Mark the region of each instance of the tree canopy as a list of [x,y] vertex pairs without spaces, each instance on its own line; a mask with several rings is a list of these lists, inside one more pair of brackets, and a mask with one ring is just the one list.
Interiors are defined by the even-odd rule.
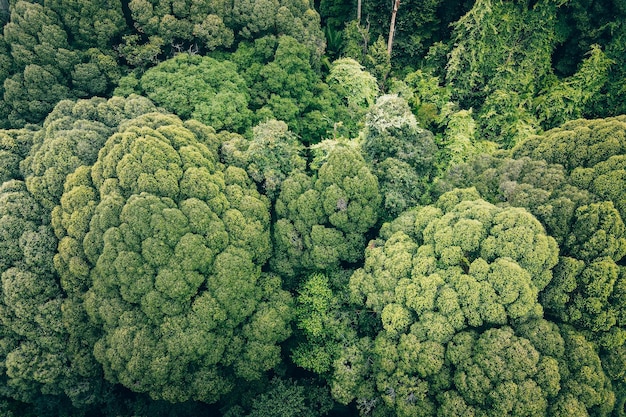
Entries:
[[334,416],[611,416],[626,416],[626,8],[623,0],[405,0],[393,2],[377,0],[0,0],[0,416],[50,416]]
[[69,292],[88,287],[84,294],[85,308],[91,320],[102,332],[94,346],[94,356],[102,364],[108,381],[121,383],[135,392],[147,392],[154,398],[177,402],[192,399],[213,402],[231,389],[235,378],[254,379],[278,363],[280,349],[274,344],[289,336],[290,296],[280,289],[280,282],[276,276],[261,274],[260,267],[270,255],[268,202],[253,188],[245,171],[234,167],[225,168],[218,162],[213,130],[196,122],[184,124],[176,117],[153,113],[129,121],[107,140],[92,168],[79,169],[66,183],[60,211],[55,212],[60,240],[57,267]]

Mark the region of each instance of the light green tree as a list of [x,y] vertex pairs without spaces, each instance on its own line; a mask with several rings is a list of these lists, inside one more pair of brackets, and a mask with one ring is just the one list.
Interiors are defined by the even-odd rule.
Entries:
[[355,402],[362,415],[439,416],[476,415],[568,415],[576,410],[577,415],[608,415],[612,410],[615,398],[610,381],[604,373],[594,346],[572,328],[562,328],[542,318],[543,311],[538,302],[538,294],[551,280],[553,266],[557,263],[558,247],[539,222],[527,211],[509,207],[498,207],[481,200],[474,189],[465,189],[443,194],[435,205],[419,207],[401,214],[394,222],[383,225],[379,237],[368,245],[364,267],[352,275],[349,286],[353,303],[375,311],[383,328],[347,344],[334,362],[331,391],[337,400],[344,403]]
[[152,398],[180,402],[192,399],[213,403],[230,391],[238,380],[255,380],[280,362],[280,343],[290,334],[291,296],[282,289],[278,276],[260,273],[271,252],[268,201],[256,191],[245,171],[235,167],[224,168],[219,162],[217,152],[219,145],[214,130],[195,121],[182,122],[177,116],[151,113],[124,123],[104,144],[93,166],[80,168],[68,178],[60,207],[54,218],[56,233],[61,238],[55,264],[65,290],[82,299],[92,327],[98,329],[93,353],[103,367],[106,379],[140,393],[148,393]]

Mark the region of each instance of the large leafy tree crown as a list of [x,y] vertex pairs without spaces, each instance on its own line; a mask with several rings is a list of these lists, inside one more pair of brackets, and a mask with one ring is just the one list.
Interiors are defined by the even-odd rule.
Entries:
[[280,289],[280,280],[274,276],[261,275],[260,266],[269,258],[269,202],[256,191],[244,170],[233,167],[224,169],[217,157],[218,144],[214,130],[194,121],[184,123],[175,116],[153,113],[126,122],[107,140],[92,168],[80,168],[68,178],[60,207],[55,213],[55,224],[61,240],[56,264],[67,289],[83,289],[86,310],[93,323],[101,328],[101,335],[95,343],[94,356],[103,365],[106,377],[135,391],[149,393],[152,397],[175,402],[194,399],[212,402],[231,389],[236,378],[255,379],[278,362],[280,350],[276,343],[289,335],[290,296]]
[[[362,413],[392,413],[403,416],[460,415],[518,415],[535,414],[566,415],[565,410],[577,410],[584,414],[595,408],[601,415],[612,408],[614,397],[593,347],[583,336],[542,319],[542,309],[537,300],[538,292],[550,282],[552,269],[557,262],[558,247],[539,222],[526,210],[510,207],[498,207],[484,201],[474,189],[459,189],[445,194],[433,205],[415,208],[382,227],[379,239],[371,241],[366,251],[365,266],[352,274],[349,285],[352,302],[376,312],[382,325],[380,331],[346,343],[335,363],[331,384],[334,398],[345,403],[355,400]],[[587,397],[576,396],[585,389]],[[592,379],[584,372],[594,372]]]

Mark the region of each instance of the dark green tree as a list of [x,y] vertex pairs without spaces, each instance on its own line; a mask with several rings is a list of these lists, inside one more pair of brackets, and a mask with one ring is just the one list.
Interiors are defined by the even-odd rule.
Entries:
[[[121,11],[114,6],[110,9],[102,9],[102,3],[68,4],[43,4],[18,1],[11,7],[11,18],[4,28],[4,41],[0,43],[0,50],[6,48],[7,52],[0,60],[0,75],[3,82],[3,104],[10,126],[21,127],[26,123],[40,123],[59,101],[68,98],[85,97],[108,94],[121,75],[111,43],[112,39],[122,30]],[[86,8],[95,12],[74,23],[78,13],[85,13]],[[103,44],[92,42],[95,38],[102,40]],[[12,63],[6,62],[9,55]],[[74,33],[71,29],[79,31]]]
[[535,116],[533,100],[545,86],[546,78],[552,75],[551,56],[558,41],[556,23],[557,10],[564,2],[557,0],[494,2],[481,0],[474,3],[473,7],[455,23],[451,40],[453,44],[446,67],[446,83],[452,90],[454,99],[465,109],[476,108],[482,136],[486,139],[511,147],[530,134],[537,132],[539,124]]
[[432,133],[419,126],[406,101],[396,95],[385,95],[380,97],[366,115],[365,126],[361,143],[361,149],[366,160],[372,166],[373,171],[380,181],[385,217],[388,220],[410,207],[422,202],[427,202],[429,197],[429,187],[436,172],[435,160],[437,150]]
[[73,0],[69,1],[55,0],[45,0],[44,7],[51,9],[59,15],[71,39],[72,46],[77,49],[86,50],[93,48],[97,48],[103,51],[110,51],[122,33],[127,31],[121,0],[96,1],[92,0]]
[[241,136],[235,135],[223,143],[221,149],[221,157],[227,165],[237,166],[246,170],[248,174],[257,184],[262,193],[274,201],[279,195],[282,183],[290,173],[297,170],[303,172],[306,168],[306,160],[304,156],[304,147],[293,132],[290,132],[285,122],[274,120],[270,120],[254,127],[252,131],[252,139],[248,140]]
[[558,128],[530,138],[517,146],[512,153],[516,159],[511,159],[502,154],[496,157],[482,156],[467,164],[451,168],[447,175],[453,187],[475,185],[492,201],[528,208],[545,226],[548,231],[560,244],[560,257],[552,280],[540,296],[540,301],[551,319],[572,325],[600,348],[602,364],[615,385],[621,385],[626,362],[617,359],[622,353],[626,337],[623,307],[624,282],[623,267],[626,239],[623,220],[624,134],[623,119],[617,118],[571,121]]
[[550,163],[561,164],[570,176],[572,184],[592,192],[602,198],[613,202],[624,219],[626,215],[626,206],[623,199],[625,194],[623,178],[625,174],[623,162],[626,151],[626,119],[623,115],[613,118],[590,120],[581,119],[568,122],[559,127],[539,136],[534,136],[521,144],[513,150],[513,157],[518,158],[525,156],[538,160],[542,159]]
[[255,395],[249,392],[244,394],[244,398],[240,397],[236,398],[237,404],[227,409],[222,415],[228,417],[320,417],[328,414],[334,405],[327,387],[320,386],[309,380],[280,379],[276,377],[270,381],[266,381],[263,391]]
[[0,246],[3,254],[0,270],[2,285],[0,292],[0,319],[2,323],[0,358],[3,384],[2,395],[28,403],[46,403],[54,395],[62,402],[68,398],[76,409],[86,409],[106,401],[110,388],[102,379],[101,370],[85,361],[90,353],[83,349],[78,352],[68,345],[69,337],[62,306],[64,296],[52,263],[57,241],[49,221],[49,214],[31,195],[22,181],[11,180],[4,183],[0,189]]
[[333,123],[331,103],[332,97],[328,90],[328,86],[323,82],[320,75],[313,67],[310,52],[301,42],[290,36],[280,36],[278,40],[275,51],[270,62],[258,69],[258,75],[252,73],[256,82],[250,85],[253,107],[256,111],[256,120],[263,121],[273,118],[284,121],[288,124],[289,128],[301,136],[304,143],[315,143],[324,138],[327,131],[332,129]]
[[554,79],[550,85],[533,101],[537,112],[537,116],[544,128],[552,128],[560,125],[569,120],[575,119],[592,114],[591,107],[593,102],[598,100],[598,96],[604,94],[604,87],[608,83],[610,70],[615,61],[611,60],[597,44],[591,46],[589,53],[581,63],[577,72],[571,76],[562,80]]
[[293,279],[309,271],[323,271],[339,267],[340,262],[356,262],[362,259],[362,251],[366,243],[365,235],[377,223],[381,199],[377,178],[373,175],[356,147],[351,142],[337,141],[324,141],[318,149],[318,156],[311,165],[314,170],[312,177],[301,171],[294,171],[283,181],[281,191],[275,205],[277,218],[274,228],[275,253],[270,262],[274,270]]
[[181,53],[175,57],[161,63],[145,72],[138,81],[135,91],[141,94],[145,94],[157,104],[185,119],[193,118],[213,127],[217,130],[226,130],[238,132],[242,132],[251,125],[252,113],[248,108],[249,97],[244,79],[238,74],[236,65],[228,61],[218,61],[209,57]]
[[271,1],[259,0],[238,0],[230,3],[213,0],[207,1],[133,0],[128,3],[131,16],[138,33],[125,37],[120,49],[121,54],[134,66],[147,67],[152,66],[160,55],[186,51],[193,53],[228,49],[244,40],[248,41],[270,35],[288,35],[293,37],[308,50],[311,55],[319,59],[324,51],[324,40],[320,25],[320,18],[316,11],[311,8],[308,2]]

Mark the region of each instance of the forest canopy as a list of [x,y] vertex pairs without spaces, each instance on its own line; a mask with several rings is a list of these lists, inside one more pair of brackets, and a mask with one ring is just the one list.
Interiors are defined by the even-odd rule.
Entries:
[[0,415],[5,416],[220,416],[229,417],[408,416],[626,416],[626,4],[621,0],[438,0],[393,2],[376,0],[106,0],[0,0]]

